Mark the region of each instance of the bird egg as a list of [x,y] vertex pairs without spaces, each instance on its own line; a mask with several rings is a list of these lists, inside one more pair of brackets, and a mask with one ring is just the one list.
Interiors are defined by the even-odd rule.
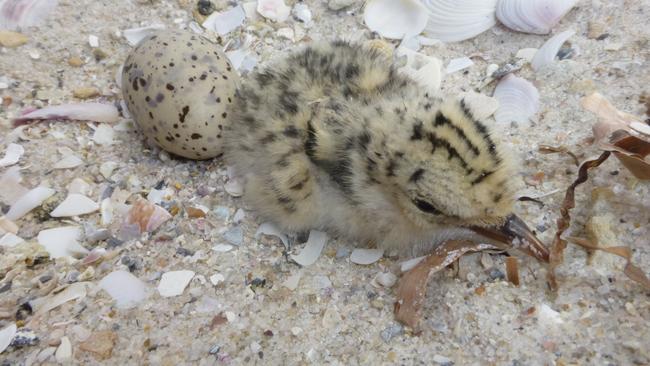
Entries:
[[199,35],[178,30],[157,33],[142,40],[127,58],[123,68],[122,81],[122,88],[127,107],[141,131],[163,149],[174,154],[191,159],[207,159],[221,155],[223,151],[223,131],[230,122],[230,108],[233,104],[239,77],[226,56],[218,45]]

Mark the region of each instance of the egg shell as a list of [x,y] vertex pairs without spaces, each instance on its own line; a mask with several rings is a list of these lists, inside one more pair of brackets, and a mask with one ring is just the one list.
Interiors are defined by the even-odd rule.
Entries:
[[239,78],[220,46],[199,35],[179,30],[158,32],[142,40],[127,58],[123,68],[122,89],[128,109],[141,131],[163,149],[174,154],[191,159],[207,159],[221,155],[223,151],[222,132],[230,122],[229,110],[234,101]]

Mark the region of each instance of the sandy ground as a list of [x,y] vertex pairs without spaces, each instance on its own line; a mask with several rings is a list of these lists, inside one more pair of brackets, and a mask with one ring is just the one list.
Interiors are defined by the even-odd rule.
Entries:
[[[66,260],[47,261],[19,272],[8,289],[0,290],[0,306],[11,315],[0,319],[0,329],[16,321],[13,314],[19,305],[43,296],[36,283],[46,275],[61,285],[86,280],[92,285],[85,297],[65,303],[41,317],[29,315],[18,324],[27,326],[40,338],[36,344],[9,348],[0,355],[1,365],[52,364],[63,335],[72,342],[72,364],[161,365],[200,364],[367,364],[622,365],[650,363],[650,294],[621,273],[622,261],[600,254],[587,266],[585,252],[570,246],[560,270],[560,291],[548,292],[545,268],[529,258],[520,257],[522,284],[517,288],[503,279],[504,255],[466,256],[457,267],[439,273],[429,286],[421,334],[416,335],[396,323],[393,316],[394,289],[371,284],[377,273],[394,270],[404,258],[392,254],[366,267],[349,262],[349,252],[355,243],[332,239],[315,265],[302,268],[287,261],[279,240],[253,237],[260,223],[241,201],[225,193],[226,170],[220,160],[197,162],[173,158],[146,144],[131,124],[120,123],[113,146],[92,143],[93,129],[85,122],[52,121],[27,127],[18,142],[27,150],[20,162],[25,187],[47,184],[56,190],[55,200],[64,199],[67,185],[75,178],[85,178],[92,186],[91,198],[98,200],[108,187],[144,195],[161,181],[174,192],[165,207],[179,213],[153,233],[123,244],[112,239],[96,243],[82,242],[89,249],[106,246],[116,254],[88,273]],[[596,117],[580,108],[579,98],[597,89],[621,109],[640,116],[645,112],[637,99],[648,87],[649,1],[582,1],[556,28],[577,30],[570,44],[577,53],[538,74],[526,67],[518,74],[534,82],[540,91],[542,108],[533,125],[503,127],[499,137],[513,146],[521,162],[521,178],[528,192],[539,194],[565,189],[578,171],[566,155],[540,155],[539,144],[567,146],[582,159],[599,153],[586,143]],[[63,1],[42,26],[22,30],[31,39],[22,47],[0,50],[0,76],[11,80],[0,94],[12,100],[0,110],[0,137],[11,132],[10,120],[26,108],[74,101],[73,89],[94,86],[102,92],[95,100],[116,102],[122,97],[114,76],[131,48],[118,31],[156,22],[179,28],[193,18],[186,1]],[[647,271],[650,266],[650,194],[647,183],[638,181],[612,158],[579,190],[573,234],[582,235],[589,218],[596,216],[611,224],[617,243],[632,247],[634,262]],[[448,75],[443,83],[443,91],[453,93],[478,86],[489,63],[505,64],[521,48],[541,46],[548,36],[518,34],[499,25],[473,39],[458,43],[425,47],[421,52],[439,57],[445,63],[456,57],[478,54],[469,70]],[[328,9],[324,1],[307,0],[315,22],[300,42],[336,36],[359,39],[374,38],[361,19],[360,1],[338,13]],[[125,268],[148,285],[151,295],[132,310],[118,309],[107,292],[93,288],[108,272]],[[547,244],[552,240],[562,192],[543,197],[544,207],[522,202],[517,211]],[[273,29],[298,24],[290,18],[284,25],[271,24],[251,30],[239,30],[225,37],[235,39],[245,32],[254,35],[260,62],[285,52],[291,41],[274,37]],[[99,213],[63,220],[50,218],[37,211],[18,221],[20,238],[33,239],[40,230],[71,223],[100,226]],[[190,269],[198,274],[179,297],[162,298],[156,290],[162,272]],[[210,248],[223,242],[222,233],[237,226],[232,217],[238,208],[245,209],[243,244],[222,254]],[[81,343],[98,334],[110,334],[116,338],[110,356],[84,350]],[[57,149],[66,146],[85,161],[75,169],[52,170],[50,166],[62,158]],[[211,208],[206,218],[188,218],[185,208],[201,205]],[[608,37],[600,40],[588,38],[589,22],[603,26]],[[87,36],[95,34],[106,57],[97,62]],[[108,180],[99,173],[100,165],[109,160],[118,164]],[[283,286],[288,277],[302,275],[295,291]],[[67,60],[75,55],[87,61],[82,67],[70,67]],[[226,279],[216,287],[207,279],[218,272]],[[26,266],[13,262],[0,273]]]

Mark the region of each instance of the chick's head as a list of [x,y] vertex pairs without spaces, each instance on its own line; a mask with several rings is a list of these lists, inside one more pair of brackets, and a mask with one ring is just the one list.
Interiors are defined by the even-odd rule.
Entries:
[[463,99],[453,99],[447,98],[436,107],[420,108],[405,117],[399,132],[391,133],[386,144],[391,156],[385,174],[395,200],[407,217],[421,227],[431,223],[461,226],[490,226],[502,223],[512,211],[514,200],[514,190],[512,180],[513,171],[509,153],[493,140],[484,122],[477,121]]

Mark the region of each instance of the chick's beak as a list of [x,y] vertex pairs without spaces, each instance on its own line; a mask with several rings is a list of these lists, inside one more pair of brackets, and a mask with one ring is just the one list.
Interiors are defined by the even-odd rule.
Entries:
[[511,214],[506,219],[505,223],[499,226],[485,227],[471,227],[472,230],[479,234],[495,241],[501,244],[505,244],[509,248],[513,248],[518,249],[536,258],[541,261],[549,263],[549,252],[547,247],[537,238],[533,232],[518,216]]

